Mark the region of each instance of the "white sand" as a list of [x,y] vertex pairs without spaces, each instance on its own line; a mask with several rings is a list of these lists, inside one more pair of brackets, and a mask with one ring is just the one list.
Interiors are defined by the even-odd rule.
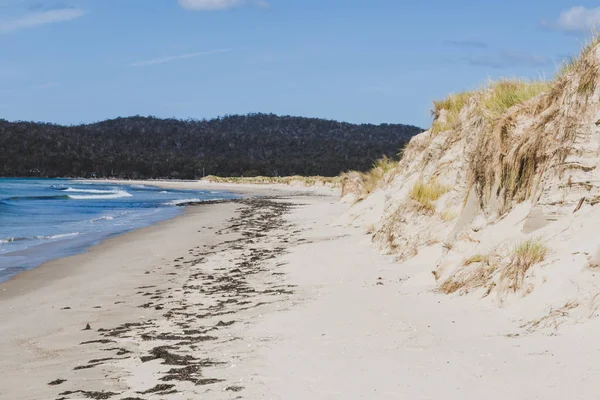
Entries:
[[[318,196],[297,196],[281,201],[301,204],[278,219],[264,205],[251,210],[244,204],[224,204],[195,207],[186,216],[109,240],[85,254],[54,261],[0,285],[0,399],[85,399],[83,392],[60,396],[60,391],[114,391],[113,399],[132,398],[153,399],[260,399],[596,399],[600,386],[596,379],[599,323],[594,320],[562,328],[558,334],[525,333],[516,314],[472,297],[452,297],[435,293],[428,254],[400,267],[393,259],[377,254],[363,230],[336,224],[345,208],[330,191]],[[175,344],[175,353],[224,363],[202,368],[202,379],[225,379],[208,385],[176,380],[162,381],[168,370],[182,366],[162,365],[160,360],[140,362],[153,347]],[[183,336],[182,323],[215,339],[185,344],[178,340],[156,338],[162,333]],[[107,338],[97,328],[113,328],[125,322],[146,322],[150,325]],[[138,394],[159,384],[173,384],[178,394]],[[210,293],[233,276],[241,287]],[[115,357],[92,368],[72,371],[76,367],[104,357]],[[85,340],[111,339],[116,343],[78,345]],[[119,356],[103,349],[116,347],[132,352]],[[46,384],[59,377],[68,381],[54,387]],[[242,209],[238,222],[225,220],[236,215]],[[138,308],[146,302],[154,302],[150,308]],[[163,316],[168,310],[175,310],[170,319]],[[93,331],[81,331],[90,322]],[[216,234],[223,226],[236,226]]]

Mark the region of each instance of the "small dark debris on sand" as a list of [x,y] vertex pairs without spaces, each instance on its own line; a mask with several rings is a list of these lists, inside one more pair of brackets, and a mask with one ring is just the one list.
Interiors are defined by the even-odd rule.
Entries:
[[118,395],[118,393],[102,391],[103,392],[86,391],[80,390],[76,390],[78,391],[67,391],[60,393],[59,392],[59,396],[63,396],[68,395],[79,393],[83,394],[85,397],[99,400],[108,399],[114,396]]
[[143,394],[148,394],[162,392],[166,391],[175,387],[175,385],[173,384],[158,384],[152,388],[145,391],[140,391],[136,393]]
[[96,366],[101,365],[101,363],[96,363],[92,364],[79,366],[74,367],[73,369],[74,371],[79,370],[94,368]]
[[[229,326],[241,322],[234,320],[235,313],[288,299],[283,297],[295,293],[290,285],[281,285],[281,278],[260,279],[259,286],[251,277],[260,274],[281,276],[285,274],[277,269],[286,263],[279,262],[272,271],[273,264],[267,261],[286,253],[287,249],[296,243],[295,235],[300,231],[291,229],[292,224],[285,220],[284,215],[296,205],[280,202],[277,198],[261,198],[233,200],[240,206],[238,214],[229,221],[229,225],[214,234],[236,234],[237,238],[219,243],[190,249],[188,255],[174,259],[171,270],[165,275],[176,275],[187,279],[173,288],[160,289],[155,286],[140,286],[137,293],[139,302],[133,303],[144,309],[165,310],[159,318],[172,326],[167,330],[154,319],[147,319],[142,322],[125,323],[113,328],[102,328],[97,330],[103,339],[80,343],[116,343],[116,340],[125,338],[157,343],[139,359],[144,363],[157,359],[163,365],[174,366],[166,372],[162,372],[151,389],[135,393],[163,399],[171,393],[183,393],[178,386],[178,382],[189,382],[195,385],[210,385],[225,381],[206,376],[206,369],[227,363],[222,360],[195,357],[203,342],[224,339]],[[207,271],[202,268],[212,254],[220,254],[231,250],[233,256],[228,265],[221,265],[213,271]],[[80,393],[79,397],[107,399],[115,394],[108,392],[86,392],[80,391],[63,394]],[[76,369],[90,368],[100,365],[105,361],[122,358],[103,358],[92,360]],[[113,344],[102,349],[121,356],[131,352]],[[240,392],[245,388],[226,381],[220,389],[231,392]],[[267,234],[275,230],[279,233],[272,238],[278,243],[265,247]],[[208,298],[201,303],[189,300],[194,293]],[[134,396],[119,400],[145,400]],[[271,296],[268,302],[261,301],[265,295]],[[147,270],[145,274],[161,272]],[[221,203],[219,202],[202,202],[202,204]]]
[[190,355],[186,355],[184,356],[175,354],[168,351],[168,349],[173,349],[172,347],[166,346],[161,346],[153,348],[150,352],[151,356],[145,356],[141,357],[141,362],[146,362],[157,359],[163,359],[163,364],[170,365],[189,365],[195,359]]
[[65,380],[67,379],[56,379],[56,380],[49,382],[48,385],[55,386],[55,385],[59,385],[67,381]]
[[111,343],[115,343],[115,341],[114,340],[106,339],[99,339],[101,340],[96,340],[81,342],[80,345],[92,344],[96,343],[103,344]]

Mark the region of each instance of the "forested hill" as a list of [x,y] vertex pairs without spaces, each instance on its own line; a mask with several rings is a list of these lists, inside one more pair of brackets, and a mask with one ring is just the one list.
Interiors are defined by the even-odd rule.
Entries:
[[205,175],[231,176],[318,175],[333,176],[350,169],[367,170],[374,160],[384,155],[394,156],[414,134],[420,133],[421,129],[413,126],[392,124],[375,125],[365,124],[358,125],[327,120],[265,114],[227,116],[210,120],[183,120],[140,117],[118,118],[88,125],[66,126],[45,123],[0,121],[0,176],[41,177],[78,177],[167,178],[193,179]]

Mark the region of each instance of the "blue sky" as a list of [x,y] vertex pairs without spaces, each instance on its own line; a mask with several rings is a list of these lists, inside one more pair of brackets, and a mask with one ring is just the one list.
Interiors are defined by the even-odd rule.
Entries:
[[135,114],[183,118],[209,118],[226,114],[262,112],[329,118],[354,122],[397,122],[429,127],[431,102],[452,92],[479,87],[492,77],[551,77],[563,58],[576,54],[591,28],[600,24],[600,7],[590,1],[573,2],[560,0],[531,1],[401,0],[70,0],[60,1],[0,0],[0,118],[73,124]]

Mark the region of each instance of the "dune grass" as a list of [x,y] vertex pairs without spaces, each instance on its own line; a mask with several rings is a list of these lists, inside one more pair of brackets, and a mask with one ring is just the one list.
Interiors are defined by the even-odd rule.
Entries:
[[[474,94],[470,92],[461,92],[463,93],[451,94],[441,101],[433,101],[434,105],[432,113],[435,119],[431,129],[431,133],[437,133],[452,129],[454,128],[459,117],[460,112],[467,103],[468,99]],[[438,119],[440,116],[442,110],[446,110],[445,121],[443,122]]]
[[377,189],[382,186],[388,173],[396,168],[398,164],[398,161],[390,157],[385,156],[373,162],[373,167],[367,172],[350,171],[341,175],[340,178],[342,186],[342,196],[350,192],[355,194],[358,200],[361,200]]
[[454,274],[446,280],[439,286],[439,290],[447,295],[459,291],[464,293],[483,288],[488,288],[484,296],[489,294],[494,286],[492,282],[492,278],[497,269],[497,264],[492,262],[492,254],[475,254],[464,261],[462,267]]
[[467,259],[463,262],[463,266],[467,266],[471,264],[480,263],[488,263],[490,259],[490,255],[488,254],[475,254]]
[[505,114],[507,110],[516,105],[521,104],[544,92],[548,91],[551,85],[550,82],[539,80],[531,80],[531,81],[516,79],[508,79],[489,83],[489,90],[483,101],[483,108],[485,111],[485,116],[492,120],[497,120]]
[[500,275],[500,279],[505,289],[515,292],[521,289],[527,272],[532,266],[543,261],[547,255],[548,249],[543,243],[535,239],[530,239],[520,243],[514,247],[511,253],[509,264],[503,268]]
[[453,221],[458,217],[458,213],[456,211],[447,209],[447,210],[442,211],[440,214],[440,216],[444,222],[449,222]]
[[427,182],[419,181],[412,187],[409,193],[409,197],[417,203],[422,210],[432,213],[435,212],[435,206],[433,203],[439,199],[444,194],[448,192],[449,188],[441,184],[435,179],[431,179]]
[[554,80],[559,82],[568,78],[570,74],[576,72],[579,76],[578,93],[589,95],[593,93],[596,89],[598,76],[600,72],[595,63],[589,61],[588,57],[590,53],[600,42],[600,33],[596,32],[592,32],[590,36],[582,46],[579,56],[573,58],[569,58],[561,64]]

